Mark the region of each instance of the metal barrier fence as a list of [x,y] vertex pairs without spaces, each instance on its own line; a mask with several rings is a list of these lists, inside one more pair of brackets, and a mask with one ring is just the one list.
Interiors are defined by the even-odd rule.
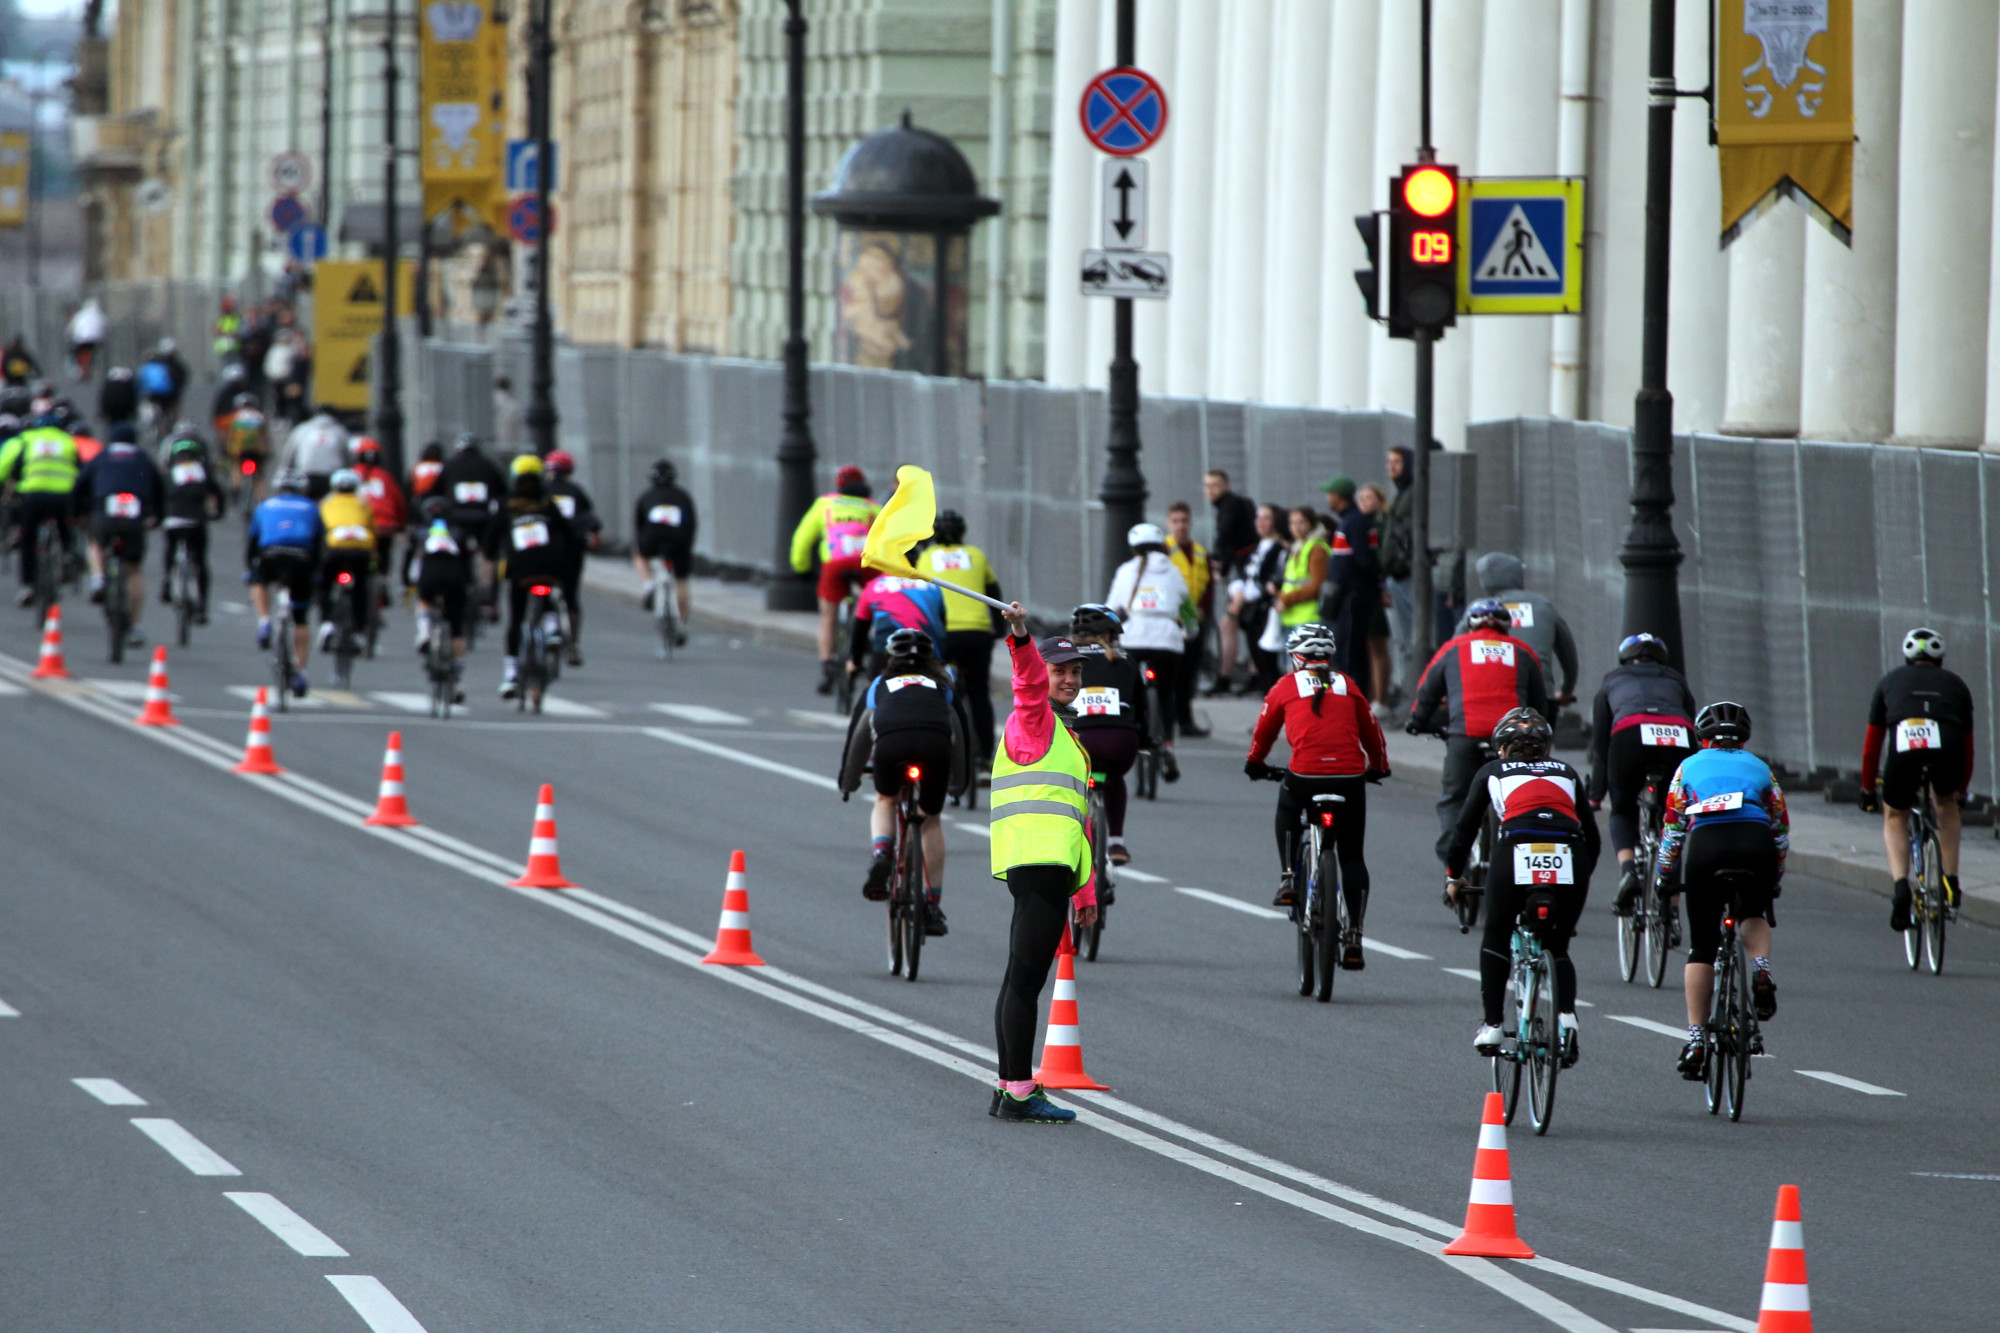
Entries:
[[[1946,636],[1950,666],[1970,684],[1978,707],[1975,790],[1991,793],[1996,724],[1993,660],[2000,638],[1992,617],[1992,589],[2000,568],[1990,508],[2000,497],[2000,457],[1976,452],[1696,435],[1675,440],[1676,530],[1686,556],[1680,579],[1689,679],[1699,699],[1734,698],[1752,710],[1757,751],[1800,772],[1857,771],[1869,697],[1880,675],[1901,663],[1900,642],[1910,628],[1928,624]],[[1466,544],[1476,551],[1511,550],[1524,558],[1529,585],[1556,600],[1577,635],[1583,679],[1592,686],[1613,664],[1622,621],[1624,577],[1616,556],[1628,524],[1628,432],[1596,424],[1521,419],[1477,424],[1469,429],[1469,449],[1478,458],[1479,502]]]

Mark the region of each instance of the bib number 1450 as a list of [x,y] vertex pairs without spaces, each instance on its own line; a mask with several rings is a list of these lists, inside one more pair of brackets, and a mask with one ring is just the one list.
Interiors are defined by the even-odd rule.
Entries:
[[1575,882],[1571,847],[1564,843],[1516,843],[1514,847],[1514,876],[1516,885],[1571,885]]

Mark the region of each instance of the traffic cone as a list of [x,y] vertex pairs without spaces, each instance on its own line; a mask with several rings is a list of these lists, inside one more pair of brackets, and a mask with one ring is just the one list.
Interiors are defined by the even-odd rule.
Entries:
[[364,825],[387,826],[415,826],[419,823],[409,813],[405,797],[400,732],[392,731],[389,735],[383,765],[376,810],[364,821]]
[[1109,1090],[1108,1086],[1097,1082],[1085,1071],[1082,1059],[1074,966],[1075,950],[1070,944],[1066,927],[1063,944],[1058,950],[1055,988],[1045,1032],[1041,1065],[1034,1070],[1034,1079],[1047,1088],[1064,1089]]
[[1462,1234],[1442,1250],[1444,1254],[1499,1258],[1534,1258],[1536,1253],[1518,1237],[1515,1227],[1503,1100],[1499,1092],[1487,1092],[1467,1212]]
[[143,710],[135,720],[138,725],[153,726],[179,726],[181,721],[172,714],[167,667],[167,650],[163,644],[155,648],[149,675]]
[[1811,1333],[1812,1327],[1808,1289],[1806,1260],[1803,1246],[1798,1187],[1794,1185],[1779,1186],[1756,1333]]
[[231,770],[238,773],[276,775],[285,772],[274,760],[268,711],[268,692],[266,687],[259,687],[253,702],[244,758]]
[[67,670],[63,653],[61,621],[61,610],[59,605],[51,605],[46,618],[42,637],[38,664],[30,677],[40,679],[73,679],[71,673]]
[[722,909],[714,949],[700,961],[706,964],[748,966],[763,966],[765,961],[754,951],[749,919],[747,881],[744,851],[732,851],[730,867],[726,882]]
[[560,865],[557,841],[557,829],[554,815],[552,784],[543,784],[540,788],[532,832],[527,868],[522,877],[510,882],[510,886],[554,889],[578,887],[563,876]]

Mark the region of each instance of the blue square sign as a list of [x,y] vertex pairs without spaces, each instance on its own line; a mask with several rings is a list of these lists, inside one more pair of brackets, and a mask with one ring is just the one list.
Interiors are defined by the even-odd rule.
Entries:
[[1537,179],[1473,178],[1465,180],[1465,202],[1460,215],[1460,312],[1475,314],[1575,313],[1581,309],[1583,181],[1571,178]]

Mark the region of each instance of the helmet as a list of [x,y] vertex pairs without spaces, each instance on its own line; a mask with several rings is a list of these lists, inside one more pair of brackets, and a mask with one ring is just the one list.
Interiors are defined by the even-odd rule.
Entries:
[[365,461],[371,465],[379,464],[381,456],[381,448],[379,442],[373,437],[363,436],[355,442],[353,452],[357,462]]
[[860,488],[864,494],[868,484],[864,471],[857,465],[850,464],[841,466],[836,472],[835,481],[835,489],[845,492],[852,488]]
[[1696,731],[1702,741],[1737,746],[1747,743],[1752,733],[1751,717],[1747,709],[1738,703],[1723,701],[1710,704],[1701,709],[1696,718]]
[[1334,631],[1322,623],[1305,623],[1292,628],[1286,636],[1285,650],[1295,662],[1330,662],[1338,648]]
[[1665,643],[1655,635],[1644,632],[1628,636],[1619,643],[1618,660],[1622,665],[1642,660],[1665,664],[1670,659]]
[[454,440],[452,448],[454,453],[470,449],[478,449],[480,442],[477,435],[468,431],[458,433]]
[[223,381],[233,383],[247,378],[247,370],[241,362],[231,361],[222,368],[221,377]]
[[163,337],[157,344],[157,355],[164,356],[173,354],[177,349],[177,342],[172,337]]
[[677,469],[670,460],[660,459],[653,464],[650,473],[650,482],[656,486],[666,486],[674,484],[677,478]]
[[67,431],[80,420],[72,404],[67,399],[60,399],[50,405],[46,418],[49,423]]
[[1474,627],[1485,626],[1498,629],[1511,629],[1512,619],[1507,607],[1497,600],[1488,598],[1471,603],[1467,615],[1468,625]]
[[886,651],[889,658],[900,659],[931,660],[935,655],[935,647],[929,634],[922,630],[911,628],[900,628],[891,633],[886,642]]
[[360,475],[351,468],[342,468],[335,471],[330,478],[330,487],[334,492],[353,493],[358,492],[360,485]]
[[303,493],[307,488],[307,479],[304,473],[296,469],[287,469],[277,476],[274,485],[279,492]]
[[1151,546],[1156,546],[1164,549],[1166,545],[1166,533],[1156,524],[1142,522],[1129,529],[1127,535],[1127,545],[1135,551]]
[[938,511],[934,520],[933,531],[936,539],[946,545],[957,545],[962,543],[966,534],[967,524],[963,515],[956,510],[946,509]]
[[1553,739],[1553,729],[1542,715],[1532,708],[1518,707],[1505,714],[1496,725],[1491,736],[1492,743],[1497,750],[1505,754],[1512,750],[1517,758],[1525,750],[1527,758],[1541,758],[1546,756]]
[[542,458],[532,453],[524,453],[515,457],[510,464],[510,476],[517,478],[531,475],[540,477],[544,471],[544,463]]
[[1122,633],[1122,620],[1116,611],[1101,603],[1081,604],[1072,610],[1070,633],[1072,637],[1090,636],[1094,635],[1115,638]]
[[550,452],[545,459],[545,464],[548,471],[560,475],[566,475],[575,471],[575,458],[565,450],[558,449]]
[[255,394],[247,392],[236,394],[232,401],[232,405],[238,409],[258,407],[258,400]]
[[172,440],[169,446],[169,457],[186,453],[205,454],[207,448],[200,439],[190,434],[181,434]]
[[449,514],[451,506],[448,500],[440,495],[432,494],[425,497],[419,510],[425,519],[434,521],[445,517]]
[[1941,663],[1946,651],[1943,638],[1937,631],[1921,627],[1908,632],[1902,643],[1902,654],[1907,664],[1922,661]]

